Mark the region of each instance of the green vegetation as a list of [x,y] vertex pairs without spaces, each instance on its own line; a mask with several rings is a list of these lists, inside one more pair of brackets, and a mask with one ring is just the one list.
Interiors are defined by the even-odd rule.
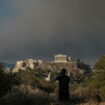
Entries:
[[16,93],[10,93],[0,99],[0,105],[50,105],[50,103],[54,102],[54,100],[52,97],[45,95],[41,94],[37,93],[39,94],[35,93],[37,94],[30,94],[26,92],[19,91]]
[[86,77],[82,83],[73,85],[71,87],[71,91],[72,89],[71,94],[72,100],[85,101],[93,100],[98,101],[105,101],[105,56],[101,56],[97,62],[95,63],[94,68],[95,68],[94,72],[93,72],[88,76],[90,77]]
[[105,55],[101,56],[100,56],[98,61],[95,63],[94,68],[94,69],[99,70],[105,70]]
[[11,89],[10,79],[11,80],[10,74],[4,72],[5,68],[4,64],[0,64],[0,97],[1,97],[7,94],[9,90],[10,92]]
[[[41,105],[49,105],[57,100],[56,98],[57,96],[58,91],[57,86],[58,88],[56,81],[55,83],[54,79],[57,74],[57,72],[52,72],[51,77],[51,81],[46,81],[45,79],[46,75],[51,71],[47,70],[32,70],[28,68],[25,71],[21,70],[17,73],[13,74],[10,72],[11,73],[6,73],[4,72],[5,66],[2,64],[0,64],[0,105]],[[105,56],[101,56],[97,62],[95,63],[94,68],[95,69],[94,72],[91,72],[86,75],[87,73],[82,75],[78,74],[79,73],[70,74],[72,82],[70,85],[70,101],[75,102],[87,102],[91,100],[100,102],[101,101],[105,101],[105,60]],[[82,66],[80,66],[84,64],[79,62],[80,65],[78,66],[83,67],[87,67],[86,65]]]

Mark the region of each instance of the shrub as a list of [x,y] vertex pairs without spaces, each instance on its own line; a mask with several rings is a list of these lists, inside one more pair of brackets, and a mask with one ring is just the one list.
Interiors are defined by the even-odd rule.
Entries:
[[29,94],[19,91],[16,93],[11,93],[7,95],[6,96],[1,98],[0,101],[0,105],[48,105],[55,100],[51,99],[51,97],[46,96],[42,94]]
[[76,87],[78,88],[76,89],[72,92],[71,93],[71,99],[72,101],[76,101],[79,102],[77,101],[82,102],[86,102],[91,100],[95,100],[99,101],[99,99],[100,99],[98,95],[97,90],[93,89],[89,86],[85,87],[81,86],[80,87]]
[[0,64],[0,97],[1,97],[7,94],[9,90],[10,92],[11,88],[11,85],[10,80],[11,82],[11,77],[10,73],[5,73],[6,66],[5,68],[4,64]]

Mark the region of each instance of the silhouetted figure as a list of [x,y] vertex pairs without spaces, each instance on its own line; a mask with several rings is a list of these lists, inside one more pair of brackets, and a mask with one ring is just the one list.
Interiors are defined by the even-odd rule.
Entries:
[[70,77],[68,76],[66,76],[66,71],[67,73],[66,69],[62,69],[61,74],[61,75],[56,77],[56,80],[60,81],[59,82],[59,100],[62,101],[68,101],[69,97],[69,87]]

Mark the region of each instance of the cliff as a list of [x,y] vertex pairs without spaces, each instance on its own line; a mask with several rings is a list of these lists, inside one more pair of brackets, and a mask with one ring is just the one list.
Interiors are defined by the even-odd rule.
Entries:
[[71,73],[76,72],[83,73],[83,70],[78,67],[76,61],[62,62],[53,62],[55,61],[49,62],[40,60],[26,59],[28,60],[21,61],[17,61],[15,66],[12,71],[13,71],[13,73],[19,72],[19,70],[25,70],[29,69],[40,70],[38,69],[42,70],[55,71],[60,72],[62,68],[63,70],[63,68],[67,69],[68,72],[73,72]]
[[14,73],[19,71],[20,70],[27,70],[27,68],[32,69],[34,69],[40,66],[44,61],[40,60],[26,59],[28,60],[21,61],[17,61],[14,68],[13,68],[12,72]]

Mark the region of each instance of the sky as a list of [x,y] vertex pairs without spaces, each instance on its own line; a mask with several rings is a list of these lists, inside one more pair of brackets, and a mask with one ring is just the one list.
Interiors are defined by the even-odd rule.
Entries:
[[92,64],[97,60],[100,55],[104,55],[105,53],[105,5],[105,0],[0,0],[0,61],[3,62],[14,63],[18,60],[30,59],[30,58],[34,59],[53,60],[54,58],[53,56],[57,54],[66,54],[70,56],[75,59],[80,59],[87,63]]

